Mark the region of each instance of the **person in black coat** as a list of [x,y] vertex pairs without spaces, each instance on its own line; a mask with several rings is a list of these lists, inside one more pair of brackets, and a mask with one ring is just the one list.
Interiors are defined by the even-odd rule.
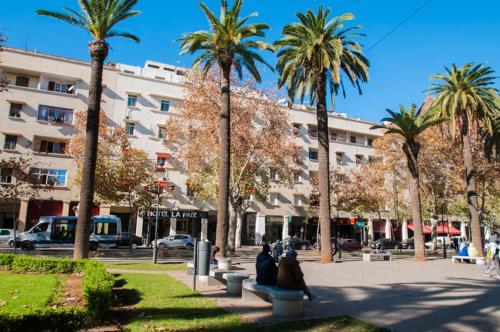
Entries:
[[271,250],[269,244],[264,244],[261,253],[257,256],[256,261],[256,271],[257,275],[256,280],[257,283],[263,285],[276,285],[277,281],[277,274],[278,270],[273,257],[269,254]]

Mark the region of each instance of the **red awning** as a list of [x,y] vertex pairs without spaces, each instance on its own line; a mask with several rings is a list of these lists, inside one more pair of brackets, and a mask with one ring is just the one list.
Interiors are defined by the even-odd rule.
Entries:
[[460,230],[459,230],[452,226],[450,228],[447,223],[445,224],[439,224],[437,227],[437,231],[440,235],[441,234],[460,235],[461,234]]
[[170,157],[170,155],[166,153],[156,153],[157,157],[167,159],[171,158]]
[[[430,227],[425,225],[423,227],[423,233],[426,234],[431,234],[432,232]],[[412,231],[414,231],[414,226],[411,224],[407,224],[407,228]]]

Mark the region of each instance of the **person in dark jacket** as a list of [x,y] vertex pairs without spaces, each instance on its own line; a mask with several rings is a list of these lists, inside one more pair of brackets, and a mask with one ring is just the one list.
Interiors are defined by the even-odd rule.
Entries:
[[263,285],[276,285],[277,279],[277,274],[278,270],[275,264],[273,257],[269,254],[271,250],[269,244],[264,244],[261,253],[257,256],[256,261],[256,271],[257,275],[256,280],[257,283]]
[[296,259],[297,255],[296,251],[292,250],[288,250],[285,257],[281,259],[279,264],[278,271],[277,286],[280,288],[290,290],[301,290],[307,295],[309,300],[311,301],[317,297],[313,295],[303,279],[303,273],[301,270],[298,260]]

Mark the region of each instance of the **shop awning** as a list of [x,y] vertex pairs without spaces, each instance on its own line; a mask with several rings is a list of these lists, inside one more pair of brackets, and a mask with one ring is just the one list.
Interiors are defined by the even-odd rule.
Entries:
[[[431,234],[432,232],[430,227],[425,225],[423,225],[423,233],[426,234]],[[407,224],[407,228],[412,231],[414,231],[414,228],[413,224]]]
[[170,157],[171,156],[167,153],[156,153],[156,156],[160,158],[169,159]]
[[[438,224],[437,229],[438,234],[442,234],[459,235],[461,234],[459,230],[452,226],[448,228],[448,225],[439,225]],[[430,226],[424,225],[423,228],[423,233],[426,234],[431,234],[432,232],[432,227]],[[414,228],[412,224],[408,224],[407,226],[409,230],[413,231],[415,229]]]

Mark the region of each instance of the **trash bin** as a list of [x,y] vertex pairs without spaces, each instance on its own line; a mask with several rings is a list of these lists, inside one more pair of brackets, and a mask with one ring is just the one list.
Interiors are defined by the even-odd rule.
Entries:
[[209,274],[210,263],[211,243],[210,241],[205,240],[203,241],[199,241],[198,244],[197,270],[199,276],[208,276]]

